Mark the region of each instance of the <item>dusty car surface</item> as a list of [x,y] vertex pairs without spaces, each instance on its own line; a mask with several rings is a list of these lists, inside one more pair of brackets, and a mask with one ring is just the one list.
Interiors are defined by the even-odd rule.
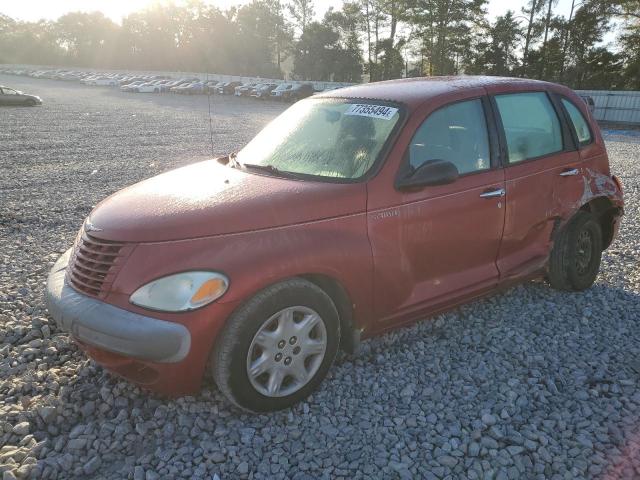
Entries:
[[34,106],[42,104],[42,99],[38,96],[27,94],[9,87],[0,86],[0,105],[15,105]]
[[72,248],[59,259],[49,275],[47,290],[49,312],[92,358],[110,370],[146,388],[174,396],[198,391],[208,366],[220,390],[236,405],[255,412],[285,408],[309,395],[322,382],[339,348],[355,352],[360,341],[519,282],[545,276],[552,287],[572,291],[587,289],[597,277],[602,252],[615,237],[623,210],[622,185],[610,171],[603,139],[584,102],[570,89],[549,83],[519,79],[477,77],[387,81],[340,89],[300,101],[272,122],[239,152],[162,174],[125,189],[102,201],[86,219]]

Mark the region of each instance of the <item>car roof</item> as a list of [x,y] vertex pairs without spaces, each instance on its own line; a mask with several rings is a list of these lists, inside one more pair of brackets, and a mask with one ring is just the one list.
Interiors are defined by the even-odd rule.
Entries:
[[435,97],[454,93],[463,89],[470,89],[482,87],[518,85],[538,89],[546,89],[552,86],[556,88],[560,86],[548,82],[519,78],[483,76],[440,76],[436,77],[419,77],[385,81],[355,85],[337,90],[321,93],[315,97],[337,98],[356,98],[387,101],[405,104],[411,107],[416,107],[425,101]]

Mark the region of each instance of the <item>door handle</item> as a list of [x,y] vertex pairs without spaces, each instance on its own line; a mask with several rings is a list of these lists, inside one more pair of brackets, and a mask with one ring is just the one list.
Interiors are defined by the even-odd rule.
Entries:
[[579,174],[579,170],[575,168],[571,168],[573,169],[569,169],[565,170],[558,175],[565,177],[566,176],[574,176]]
[[498,189],[486,191],[479,196],[482,198],[490,198],[501,197],[505,196],[505,190],[501,188],[499,189]]

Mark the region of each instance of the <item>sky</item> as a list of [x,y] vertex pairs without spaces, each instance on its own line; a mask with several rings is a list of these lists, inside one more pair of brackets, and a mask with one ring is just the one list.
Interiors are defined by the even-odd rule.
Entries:
[[[64,14],[71,11],[101,11],[113,20],[119,22],[125,16],[133,12],[143,9],[153,3],[156,0],[0,0],[0,12],[15,19],[31,21],[35,21],[43,18],[48,20],[55,19]],[[527,0],[489,0],[488,5],[489,16],[493,18],[504,13],[508,9],[512,9],[518,13]],[[342,0],[316,0],[315,4],[318,17],[322,16],[329,7],[339,8],[342,4]],[[233,5],[247,3],[247,0],[205,0],[206,3],[213,4],[224,10]],[[568,15],[571,5],[571,0],[560,0],[554,10],[559,14]]]

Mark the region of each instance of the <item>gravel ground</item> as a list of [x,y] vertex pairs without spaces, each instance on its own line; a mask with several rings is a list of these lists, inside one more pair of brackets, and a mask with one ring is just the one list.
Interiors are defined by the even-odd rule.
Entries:
[[[305,402],[288,411],[256,417],[232,409],[209,381],[200,395],[167,402],[114,377],[84,357],[48,317],[42,297],[47,273],[57,256],[68,247],[92,205],[111,192],[163,171],[210,155],[206,98],[123,94],[112,90],[51,81],[0,76],[0,82],[43,96],[43,108],[0,108],[0,470],[4,478],[95,478],[149,480],[161,478],[341,478],[624,479],[640,478],[640,221],[640,145],[617,133],[607,142],[614,170],[625,183],[627,210],[620,237],[604,256],[602,273],[595,287],[582,294],[560,293],[537,281],[367,342],[358,357],[341,355],[321,389]],[[275,104],[215,97],[213,119],[215,154],[237,149],[283,107]]]

